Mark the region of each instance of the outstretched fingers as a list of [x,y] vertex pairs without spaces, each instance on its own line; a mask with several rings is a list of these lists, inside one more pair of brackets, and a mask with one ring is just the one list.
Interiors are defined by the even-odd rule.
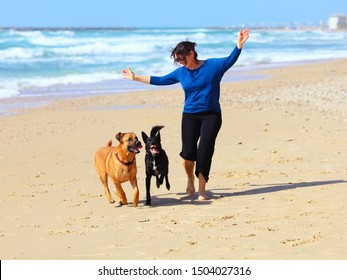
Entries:
[[237,46],[240,50],[243,47],[244,43],[248,40],[249,36],[249,29],[247,28],[243,29],[242,31],[242,29],[240,30],[237,41]]
[[123,77],[128,79],[133,80],[134,76],[134,74],[131,69],[132,68],[128,67],[129,68],[121,71],[123,76]]

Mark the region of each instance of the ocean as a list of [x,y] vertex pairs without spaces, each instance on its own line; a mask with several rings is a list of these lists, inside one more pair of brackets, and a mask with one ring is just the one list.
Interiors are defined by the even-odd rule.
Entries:
[[[121,74],[121,70],[130,67],[137,75],[162,75],[174,70],[176,66],[170,57],[170,48],[174,47],[180,41],[188,39],[197,43],[197,50],[200,59],[227,56],[235,46],[238,30],[223,28],[145,28],[123,29],[28,29],[24,30],[0,28],[0,98],[4,99],[12,97],[45,97],[54,96],[59,97],[89,95],[95,95],[148,89],[148,85],[141,85],[124,79]],[[238,61],[234,67],[241,69],[318,60],[341,58],[347,57],[347,32],[332,32],[316,30],[250,30],[250,37]]]

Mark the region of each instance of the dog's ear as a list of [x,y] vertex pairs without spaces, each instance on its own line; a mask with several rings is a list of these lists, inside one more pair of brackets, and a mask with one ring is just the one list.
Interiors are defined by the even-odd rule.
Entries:
[[148,137],[146,133],[142,131],[142,138],[145,143],[147,142]]
[[157,126],[153,126],[150,133],[150,137],[152,137],[156,136],[157,132],[161,130],[164,126],[160,126],[158,124]]
[[158,131],[155,137],[156,138],[158,142],[162,142],[161,141],[160,131]]
[[120,142],[122,142],[122,139],[124,135],[125,134],[120,132],[116,134],[115,138]]

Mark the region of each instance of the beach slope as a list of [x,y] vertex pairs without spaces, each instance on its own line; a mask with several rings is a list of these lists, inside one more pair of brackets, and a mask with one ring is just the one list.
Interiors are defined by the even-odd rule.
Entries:
[[[258,80],[222,84],[221,102],[223,113],[223,124],[217,140],[210,180],[207,187],[211,200],[201,203],[185,195],[186,181],[180,158],[180,126],[183,97],[181,90],[156,89],[151,92],[139,92],[73,99],[58,100],[45,107],[25,111],[20,114],[0,117],[0,139],[0,235],[1,259],[140,259],[242,259],[268,259],[347,259],[347,210],[346,206],[347,188],[347,80],[347,59],[276,68],[264,69],[254,74],[269,77]],[[121,207],[107,202],[102,185],[94,169],[94,153],[111,139],[116,143],[115,135],[119,132],[134,132],[140,137],[142,131],[148,133],[153,125],[165,125],[161,132],[162,144],[169,157],[171,190],[157,189],[152,180],[152,207],[145,207],[145,181],[144,148],[137,157],[140,204],[136,209],[131,203],[132,189],[129,183],[123,184],[130,205]],[[237,75],[237,67],[231,74]]]

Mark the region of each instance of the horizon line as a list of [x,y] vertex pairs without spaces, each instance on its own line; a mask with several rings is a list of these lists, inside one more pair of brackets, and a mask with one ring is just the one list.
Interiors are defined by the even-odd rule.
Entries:
[[22,31],[35,30],[125,30],[148,29],[156,29],[154,28],[163,29],[165,28],[170,29],[180,28],[185,29],[197,29],[201,28],[212,29],[238,29],[246,27],[256,29],[272,29],[295,28],[299,28],[320,27],[325,26],[328,24],[316,23],[304,23],[295,22],[291,23],[286,23],[268,24],[264,23],[260,24],[253,24],[255,23],[249,25],[245,24],[241,24],[225,26],[198,26],[194,27],[184,26],[175,26],[167,27],[169,26],[137,27],[128,27],[96,26],[92,27],[84,26],[0,26],[0,30],[18,30]]

